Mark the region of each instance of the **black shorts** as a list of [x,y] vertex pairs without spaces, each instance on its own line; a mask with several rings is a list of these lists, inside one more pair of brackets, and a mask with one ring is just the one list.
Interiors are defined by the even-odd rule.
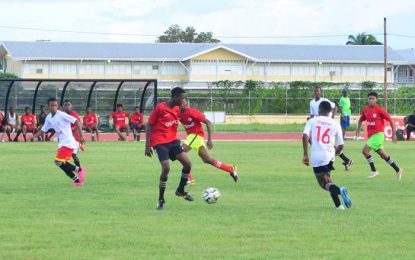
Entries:
[[327,174],[328,175],[330,175],[330,172],[333,170],[335,170],[333,166],[333,161],[330,161],[330,163],[326,165],[323,166],[313,167],[313,169],[315,176],[319,176]]
[[183,152],[183,148],[182,148],[180,140],[176,140],[174,141],[169,143],[163,144],[159,144],[154,147],[157,153],[159,161],[164,161],[169,159],[173,161],[175,161],[177,155]]

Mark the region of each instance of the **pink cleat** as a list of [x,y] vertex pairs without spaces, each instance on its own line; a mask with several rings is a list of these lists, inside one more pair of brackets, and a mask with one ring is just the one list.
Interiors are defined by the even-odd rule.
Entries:
[[82,182],[73,182],[72,185],[75,186],[82,186],[85,184]]
[[78,173],[78,178],[79,176],[80,184],[81,182],[83,186],[83,184],[86,176],[86,168],[82,167]]

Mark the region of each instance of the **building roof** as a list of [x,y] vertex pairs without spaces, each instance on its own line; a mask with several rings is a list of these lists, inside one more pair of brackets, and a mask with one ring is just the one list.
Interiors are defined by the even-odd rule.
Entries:
[[[305,62],[320,61],[324,62],[365,63],[383,63],[383,45],[377,45],[291,45],[269,44],[242,44],[188,43],[97,43],[63,42],[27,42],[5,41],[0,43],[0,55],[6,53],[16,60],[96,60],[161,61],[184,61],[202,54],[221,48],[244,57],[249,60],[264,62]],[[392,63],[401,63],[406,61],[392,48],[388,48],[388,61]]]
[[397,50],[396,52],[406,61],[410,64],[415,64],[415,49],[411,48],[412,49]]

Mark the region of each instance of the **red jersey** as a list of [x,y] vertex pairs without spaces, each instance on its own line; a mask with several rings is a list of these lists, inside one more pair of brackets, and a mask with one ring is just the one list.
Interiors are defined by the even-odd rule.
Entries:
[[[71,123],[71,128],[73,136],[75,139],[75,140],[79,142],[80,140],[80,135],[77,130],[76,124]],[[78,113],[74,111],[73,111],[69,114],[74,117],[80,122],[81,122],[81,121],[80,117]]]
[[98,120],[97,121],[97,117],[96,114],[92,113],[90,114],[85,114],[83,118],[83,121],[86,126],[92,126],[96,125]]
[[384,132],[384,120],[389,120],[391,119],[389,114],[380,106],[376,104],[373,108],[368,106],[363,109],[360,117],[359,122],[367,121],[367,125],[368,137],[372,136],[372,135],[380,132]]
[[170,108],[167,104],[167,102],[159,103],[150,115],[148,122],[151,127],[151,132],[150,143],[151,147],[155,147],[156,145],[161,144],[169,143],[173,141],[177,140],[177,130],[179,122],[179,107],[177,106]]
[[25,114],[21,116],[21,122],[25,124],[24,125],[30,126],[34,126],[35,125],[36,117],[35,115],[31,114],[27,115]]
[[0,127],[4,126],[3,125],[4,116],[3,115],[1,111],[0,114]]
[[143,116],[142,114],[138,112],[139,113],[133,113],[131,116],[131,122],[129,123],[134,124],[134,123],[137,124],[142,124],[144,119],[143,120]]
[[116,111],[116,112],[111,113],[110,117],[113,118],[115,127],[116,126],[124,126],[125,124],[125,119],[129,117],[129,113],[124,111],[120,112]]
[[204,122],[206,118],[204,114],[203,114],[198,110],[194,108],[187,108],[184,112],[180,114],[180,121],[185,129],[186,133],[189,134],[193,134],[198,135],[204,137],[204,130],[202,126],[202,122]]

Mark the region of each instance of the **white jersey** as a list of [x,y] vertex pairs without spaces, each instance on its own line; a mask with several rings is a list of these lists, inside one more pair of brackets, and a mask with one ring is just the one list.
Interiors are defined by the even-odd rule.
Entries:
[[57,134],[59,142],[58,148],[64,146],[73,149],[77,148],[76,143],[77,143],[73,136],[71,128],[71,123],[75,123],[77,119],[76,118],[58,110],[54,116],[50,113],[46,116],[45,123],[41,130],[46,133],[50,129],[54,129]]
[[[321,98],[317,101],[314,99],[313,98],[310,102],[310,115],[314,116],[315,117],[319,116],[319,106],[322,101],[328,101],[331,105],[332,109],[336,108],[335,107],[335,103],[333,102],[332,102],[326,98]],[[332,117],[332,112],[330,112],[329,117]]]
[[13,115],[13,117],[11,113],[8,113],[8,124],[12,125],[16,125],[17,123],[17,116],[15,112]]
[[343,145],[342,131],[339,123],[335,121],[330,117],[324,116],[320,116],[311,119],[307,121],[305,128],[303,133],[309,136],[311,140],[311,160],[313,167],[326,166],[330,161],[334,161],[335,154],[335,150],[334,146],[336,141],[338,145]]

